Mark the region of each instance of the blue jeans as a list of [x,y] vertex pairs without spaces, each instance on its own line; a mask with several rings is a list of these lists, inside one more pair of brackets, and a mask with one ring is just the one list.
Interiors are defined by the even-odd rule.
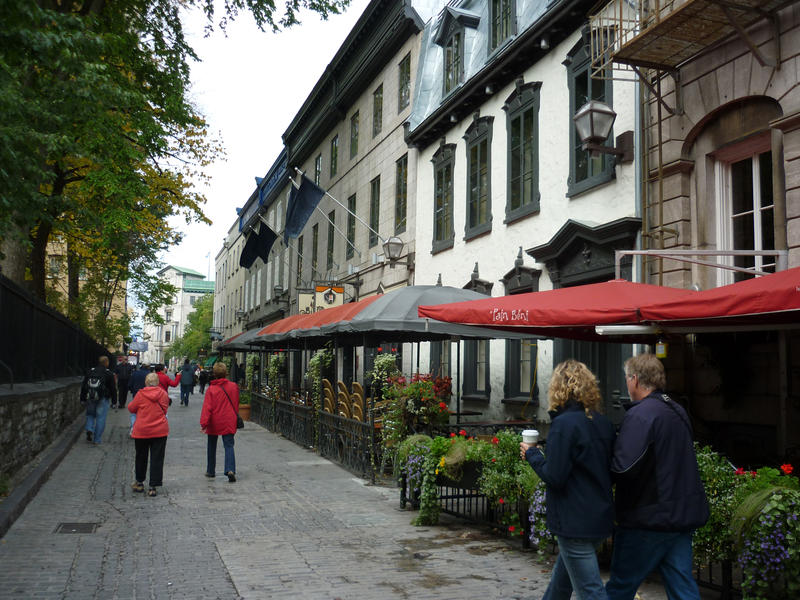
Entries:
[[692,532],[666,532],[618,528],[615,532],[611,568],[611,575],[606,587],[609,600],[631,600],[646,576],[658,569],[669,600],[700,600],[699,590],[693,576],[692,551]]
[[97,404],[96,415],[87,415],[85,427],[86,431],[91,431],[93,435],[92,439],[96,444],[100,444],[105,427],[106,419],[109,409],[109,398],[104,398]]
[[[230,472],[236,473],[234,446],[234,434],[225,434],[221,436],[225,453],[224,470],[226,474]],[[207,467],[206,472],[210,475],[215,475],[216,461],[217,435],[208,435],[207,450]]]
[[192,391],[192,384],[181,384],[180,395],[181,404],[185,404],[188,405],[189,398]]
[[553,568],[550,582],[542,600],[569,600],[574,589],[579,600],[603,600],[607,598],[605,589],[600,574],[595,549],[604,539],[589,539],[569,538],[558,536],[559,555]]

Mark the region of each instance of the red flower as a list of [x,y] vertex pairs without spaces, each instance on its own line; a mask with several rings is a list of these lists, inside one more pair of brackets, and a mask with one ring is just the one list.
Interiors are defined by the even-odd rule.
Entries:
[[495,437],[493,437],[491,441],[491,443],[495,445],[499,444],[499,438]]
[[744,469],[742,467],[738,467],[740,468],[737,468],[735,474],[738,475],[744,475],[745,473]]
[[459,435],[464,436],[468,435],[467,434],[466,431],[462,429],[462,430],[459,431]]
[[443,402],[440,402],[439,405],[440,410],[444,411],[445,410],[447,409],[447,404]]
[[498,501],[500,505],[504,504],[504,500],[501,496]]
[[750,474],[752,478],[756,478],[757,476],[757,472],[755,471],[750,471]]
[[780,467],[784,474],[788,475],[792,473],[793,471],[793,467],[791,464],[787,463],[786,464],[782,464],[781,467]]
[[456,437],[456,433],[452,432],[450,434],[451,439],[452,438]]
[[493,458],[492,457],[491,462],[495,463],[493,462],[496,462],[496,460],[497,459]]
[[382,347],[378,347],[377,350],[378,352],[382,352],[383,348],[382,350]]
[[516,529],[514,525],[510,525],[508,528],[508,531],[513,533],[515,530]]

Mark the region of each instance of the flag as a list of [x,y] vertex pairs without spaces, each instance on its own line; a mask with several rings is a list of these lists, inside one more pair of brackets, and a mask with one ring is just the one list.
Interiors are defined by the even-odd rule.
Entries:
[[267,261],[271,248],[277,238],[277,234],[270,229],[266,224],[262,222],[258,234],[253,229],[248,236],[244,246],[240,255],[239,263],[242,267],[247,268],[251,267],[257,257],[261,257],[264,262]]
[[309,218],[318,204],[325,191],[315,184],[304,175],[301,174],[301,183],[299,188],[292,186],[290,196],[287,207],[286,220],[284,235],[284,242],[288,247],[288,241],[290,237],[297,238],[300,234]]

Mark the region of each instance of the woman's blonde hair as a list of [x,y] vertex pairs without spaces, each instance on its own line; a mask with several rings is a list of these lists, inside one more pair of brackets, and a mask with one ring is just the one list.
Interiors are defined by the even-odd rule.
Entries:
[[213,366],[213,377],[216,379],[223,378],[227,377],[228,371],[227,366],[224,362],[218,361]]
[[159,386],[159,379],[157,373],[151,372],[146,375],[145,380],[145,386]]
[[548,393],[550,410],[555,410],[563,406],[571,399],[581,403],[589,417],[591,409],[601,413],[602,405],[602,399],[596,377],[586,365],[574,359],[569,359],[557,365],[554,370],[551,378]]

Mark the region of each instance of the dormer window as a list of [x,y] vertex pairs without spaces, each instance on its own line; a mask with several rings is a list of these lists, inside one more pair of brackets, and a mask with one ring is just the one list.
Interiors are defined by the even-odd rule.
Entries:
[[490,15],[490,30],[489,51],[492,52],[504,43],[503,42],[515,34],[515,5],[514,0],[491,0],[489,5]]
[[443,95],[446,96],[456,89],[464,80],[464,53],[466,33],[467,28],[475,29],[479,23],[479,17],[475,14],[452,7],[446,7],[442,13],[438,29],[434,42],[443,48]]

